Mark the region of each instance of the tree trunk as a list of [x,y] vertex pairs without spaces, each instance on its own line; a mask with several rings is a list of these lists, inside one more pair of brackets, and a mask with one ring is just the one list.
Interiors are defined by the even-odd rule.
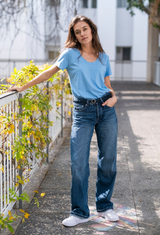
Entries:
[[148,22],[148,51],[147,68],[147,82],[153,82],[155,74],[155,61],[158,61],[159,53],[159,29],[153,27],[153,25]]

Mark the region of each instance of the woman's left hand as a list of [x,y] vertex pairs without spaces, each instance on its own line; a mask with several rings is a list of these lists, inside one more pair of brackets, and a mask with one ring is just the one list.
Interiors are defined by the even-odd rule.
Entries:
[[117,99],[115,95],[114,96],[105,101],[102,105],[103,106],[108,105],[106,106],[113,107],[116,102],[117,102]]

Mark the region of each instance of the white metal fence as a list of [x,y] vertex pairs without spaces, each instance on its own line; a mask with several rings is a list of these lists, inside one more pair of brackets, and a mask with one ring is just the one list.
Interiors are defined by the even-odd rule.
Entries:
[[155,70],[154,79],[154,83],[159,86],[160,86],[160,62],[158,61],[156,62],[155,63]]
[[[7,78],[9,78],[15,67],[18,71],[19,70],[23,67],[27,65],[29,65],[29,64],[31,60],[30,58],[30,60],[16,59],[6,60],[8,59],[0,59],[0,79]],[[53,62],[51,61],[53,60],[33,60],[34,64],[43,65],[43,64],[48,62],[49,63]]]
[[[147,61],[132,61],[134,60],[126,61],[110,60],[111,68],[112,72],[111,79],[114,80],[120,80],[139,81],[146,81],[147,69]],[[5,60],[1,59],[0,62],[0,79],[4,78],[8,78],[15,67],[19,70],[20,69],[27,64],[29,64],[29,59],[28,61],[24,60]],[[45,63],[47,61],[41,60],[35,60],[34,63],[40,65]]]
[[[1,149],[0,160],[0,197],[1,201],[0,206],[0,211],[6,215],[6,207],[8,210],[13,206],[12,202],[9,206],[9,188],[11,188],[15,186],[15,180],[18,173],[17,169],[16,168],[16,163],[15,161],[13,165],[13,160],[11,156],[11,145],[8,144],[14,142],[14,140],[18,133],[18,125],[16,121],[15,124],[15,132],[14,134],[10,134],[5,140],[1,134],[0,136],[0,147],[2,150]],[[11,114],[11,110],[12,108],[13,112],[17,112],[18,105],[16,103],[17,99],[17,95],[15,94],[10,95],[6,96],[5,95],[1,95],[0,104],[0,115]],[[3,149],[6,153],[2,154]],[[8,147],[9,149],[10,154],[8,154]]]
[[134,60],[126,61],[110,60],[111,68],[112,72],[111,79],[114,80],[118,80],[135,81],[146,81],[147,71],[147,61],[138,61]]
[[[10,134],[5,138],[3,134],[0,135],[0,149],[3,151],[0,151],[0,208],[0,212],[7,216],[9,210],[13,207],[14,203],[9,203],[9,188],[14,187],[16,190],[18,195],[22,194],[22,189],[27,185],[23,185],[23,188],[15,187],[16,178],[16,176],[22,174],[17,168],[17,165],[15,161],[12,156],[12,151],[11,146],[14,142],[17,135],[21,135],[22,129],[22,122],[17,123],[14,119],[14,133]],[[58,113],[56,111],[57,107],[56,106],[56,100],[54,99],[50,102],[53,108],[51,112],[49,112],[48,116],[50,121],[53,121],[53,126],[49,127],[49,136],[52,137],[53,142],[59,135],[63,136],[63,127],[65,124],[65,116],[67,118],[69,110],[72,114],[72,110],[68,104],[72,102],[72,95],[64,95],[61,101],[62,102],[60,107]],[[20,93],[16,92],[9,92],[0,96],[0,116],[7,115],[13,117],[14,113],[21,112],[23,108],[19,104],[19,98],[25,94],[25,92]],[[23,173],[23,176],[32,175],[34,171],[38,166],[35,158],[32,159],[34,160],[30,160],[32,171],[28,171],[27,168]],[[63,89],[62,91],[61,90],[63,96]],[[46,150],[49,152],[49,149]],[[0,132],[1,134],[1,129]]]

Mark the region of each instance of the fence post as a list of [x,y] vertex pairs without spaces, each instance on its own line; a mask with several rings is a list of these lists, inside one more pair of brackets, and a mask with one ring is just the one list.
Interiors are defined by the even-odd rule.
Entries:
[[158,81],[158,85],[160,85],[160,62],[158,63],[157,64],[157,68],[159,65],[159,76]]
[[[47,124],[48,134],[48,138],[49,136],[49,122],[48,124],[49,116],[49,109],[47,109]],[[46,152],[48,156],[46,157],[46,161],[48,164],[49,160],[49,145],[47,142],[47,148]],[[49,95],[49,81],[47,81],[47,95]]]
[[[19,114],[22,114],[22,100],[21,102],[22,95],[23,94],[19,93]],[[22,121],[19,121],[19,137],[22,137]],[[19,183],[19,197],[22,193],[22,184]],[[22,209],[22,201],[20,198],[19,203],[19,209]],[[19,175],[21,178],[22,180],[22,168],[20,168],[19,171]]]
[[61,94],[61,137],[63,137],[63,73],[61,73],[61,87],[62,85]]
[[123,63],[124,61],[122,59],[122,81],[123,79],[123,71],[124,67],[123,69],[124,64]]
[[13,71],[15,67],[16,69],[16,61],[14,59],[13,64]]

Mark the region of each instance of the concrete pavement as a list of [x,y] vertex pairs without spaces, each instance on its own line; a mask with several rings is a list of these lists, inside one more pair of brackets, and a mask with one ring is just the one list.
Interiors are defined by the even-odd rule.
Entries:
[[[115,106],[118,120],[118,146],[117,165],[118,171],[112,200],[116,211],[120,217],[120,221],[116,223],[108,222],[103,219],[98,217],[95,208],[95,194],[97,154],[97,146],[95,132],[91,141],[90,161],[89,198],[89,205],[91,213],[91,218],[89,222],[85,224],[81,224],[71,228],[62,227],[61,221],[69,215],[70,207],[70,188],[71,184],[70,161],[70,151],[69,147],[70,135],[70,128],[66,129],[66,136],[60,150],[56,155],[44,179],[39,188],[37,196],[41,205],[38,209],[32,200],[27,210],[30,216],[25,222],[19,226],[15,234],[18,235],[30,235],[43,234],[47,235],[80,234],[106,234],[113,235],[117,234],[130,235],[135,234],[160,235],[160,142],[160,88],[152,84],[148,84],[143,82],[126,82],[111,82],[118,98],[118,102]],[[45,195],[42,199],[39,195],[44,191]]]

